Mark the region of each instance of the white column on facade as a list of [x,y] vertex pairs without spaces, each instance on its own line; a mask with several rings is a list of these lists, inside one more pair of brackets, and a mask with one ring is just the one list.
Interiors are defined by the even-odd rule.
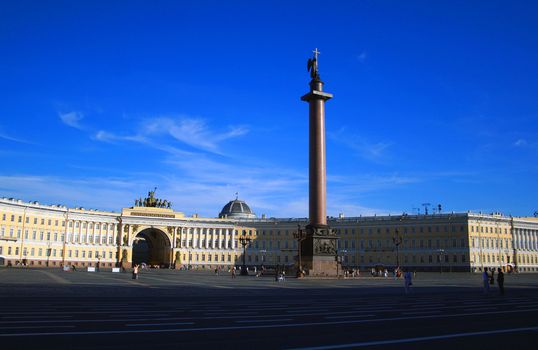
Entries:
[[194,248],[195,243],[194,238],[194,228],[190,227],[189,229],[188,227],[188,238],[190,241],[189,248]]
[[217,245],[218,249],[222,249],[222,243],[221,245],[222,239],[222,228],[218,228],[217,235]]
[[229,230],[227,227],[225,230],[225,247],[223,248],[228,249],[229,249]]
[[216,249],[217,245],[216,241],[217,237],[217,230],[215,228],[211,228],[210,230],[211,236],[211,247],[212,249]]
[[202,248],[202,228],[196,228],[196,232],[198,241],[197,246],[198,248]]
[[209,228],[204,228],[205,234],[204,233],[205,239],[205,248],[208,249],[210,247],[209,242],[210,237],[209,230],[210,232]]

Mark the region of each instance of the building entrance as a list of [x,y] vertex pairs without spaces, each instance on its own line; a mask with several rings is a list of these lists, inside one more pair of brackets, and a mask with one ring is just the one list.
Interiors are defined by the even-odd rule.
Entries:
[[163,231],[153,228],[149,228],[138,233],[133,242],[132,260],[133,264],[140,264],[144,263],[151,266],[156,265],[160,267],[168,267],[170,263],[170,250],[171,248],[169,239]]

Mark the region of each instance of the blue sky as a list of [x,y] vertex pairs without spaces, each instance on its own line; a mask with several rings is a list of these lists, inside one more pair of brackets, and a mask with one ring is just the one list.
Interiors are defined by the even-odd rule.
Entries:
[[412,212],[424,202],[443,205],[443,211],[497,211],[518,216],[531,215],[537,209],[538,149],[538,5],[531,1],[256,1],[4,1],[0,5],[0,196],[119,211],[156,186],[158,195],[173,201],[175,210],[214,217],[236,192],[259,214],[280,217],[306,217],[308,203],[308,106],[299,99],[308,89],[307,59],[315,47],[320,48],[319,68],[326,90],[336,96],[326,105],[328,188],[328,215],[361,215]]

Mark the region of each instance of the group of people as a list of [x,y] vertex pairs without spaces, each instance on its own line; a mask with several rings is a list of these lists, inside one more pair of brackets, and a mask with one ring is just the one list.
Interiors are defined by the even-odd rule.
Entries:
[[[483,286],[483,290],[484,294],[488,294],[490,289],[490,286],[495,284],[495,268],[491,268],[491,269],[490,273],[489,270],[486,266],[482,274]],[[497,268],[497,282],[499,289],[499,293],[504,296],[504,274],[501,268]]]

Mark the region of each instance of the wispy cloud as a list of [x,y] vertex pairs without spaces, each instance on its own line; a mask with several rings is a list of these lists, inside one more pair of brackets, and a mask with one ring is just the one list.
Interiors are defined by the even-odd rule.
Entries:
[[147,140],[144,136],[138,135],[124,135],[126,136],[119,135],[109,132],[102,130],[98,130],[94,135],[94,139],[104,142],[117,142],[122,141],[143,142],[147,142]]
[[14,142],[28,144],[32,144],[32,143],[26,140],[16,137],[13,136],[3,131],[1,127],[0,128],[0,139],[2,139]]
[[515,141],[513,145],[517,147],[523,147],[528,145],[528,142],[524,139],[517,139],[519,140]]
[[66,113],[59,113],[60,118],[63,123],[69,126],[80,130],[84,130],[84,126],[80,123],[84,117],[82,113],[74,111]]
[[[217,154],[221,154],[220,145],[223,141],[241,136],[250,132],[246,126],[228,126],[225,131],[220,132],[212,129],[204,119],[198,118],[180,117],[176,118],[166,117],[155,118],[143,120],[134,132],[129,135],[120,135],[111,131],[101,130],[93,133],[92,137],[96,140],[104,142],[121,142],[123,141],[143,143],[149,146],[160,149],[169,153],[181,153],[186,151],[178,149],[176,141],[196,149],[206,151]],[[167,140],[166,136],[172,137]]]
[[361,63],[365,63],[367,58],[367,53],[364,51],[361,52],[361,53],[356,56],[358,61]]
[[198,118],[181,117],[177,118],[163,117],[159,117],[144,122],[142,126],[142,134],[157,135],[167,134],[171,136],[176,140],[195,148],[213,152],[218,152],[218,147],[220,142],[246,134],[249,130],[244,126],[228,126],[224,132],[218,132],[210,128],[204,119]]
[[378,162],[385,162],[389,156],[388,154],[388,150],[394,143],[382,141],[373,142],[359,135],[348,133],[345,128],[342,128],[335,132],[328,132],[328,136],[332,141],[343,145],[356,152],[355,154],[367,160]]

